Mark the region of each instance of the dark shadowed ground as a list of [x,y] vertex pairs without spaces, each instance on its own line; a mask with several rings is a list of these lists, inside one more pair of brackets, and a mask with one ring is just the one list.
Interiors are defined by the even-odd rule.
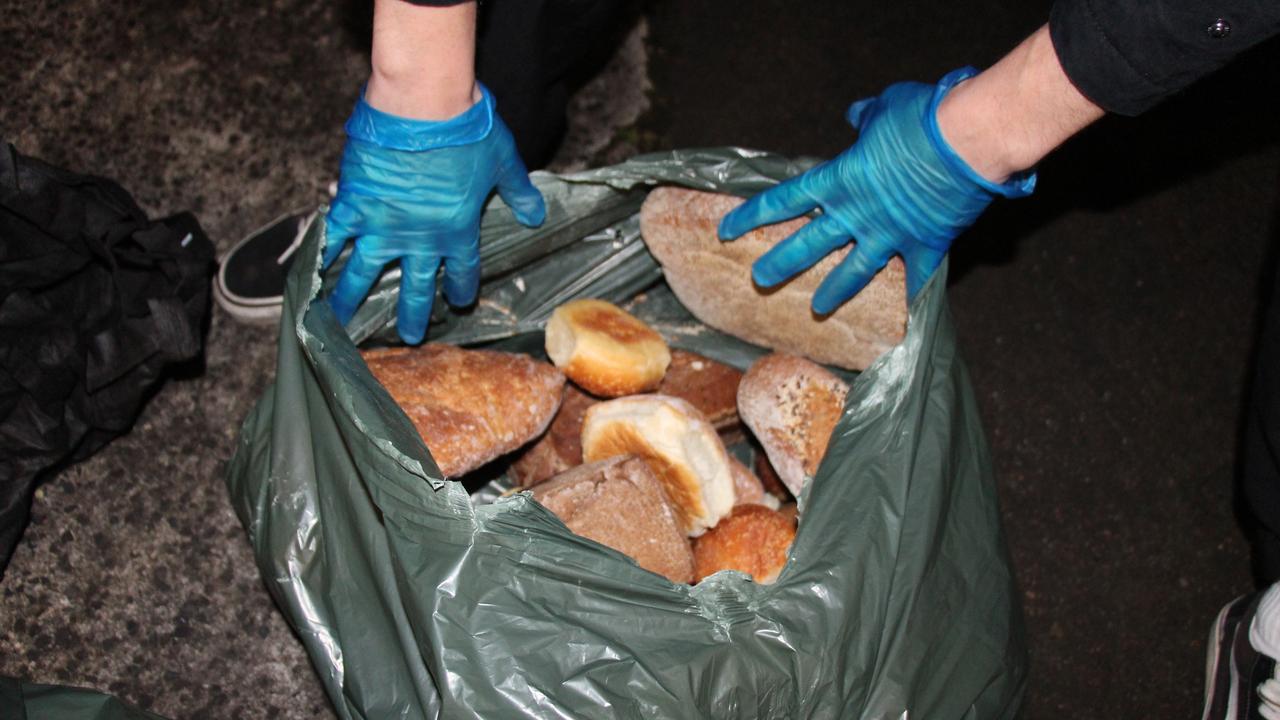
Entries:
[[[1031,644],[1032,673],[1025,715],[1030,718],[1199,717],[1208,627],[1221,605],[1250,588],[1247,549],[1232,517],[1232,487],[1237,438],[1264,273],[1270,272],[1280,240],[1280,79],[1280,47],[1273,43],[1140,119],[1108,118],[1044,162],[1034,197],[998,205],[954,247],[951,299],[962,348],[978,391],[994,457],[1008,537],[1023,595]],[[771,0],[732,3],[665,3],[651,25],[655,108],[648,125],[660,147],[736,143],[795,154],[834,155],[852,140],[842,115],[847,104],[899,79],[935,80],[956,66],[988,64],[1045,21],[1049,3],[907,1],[885,8],[856,2],[803,5]]]

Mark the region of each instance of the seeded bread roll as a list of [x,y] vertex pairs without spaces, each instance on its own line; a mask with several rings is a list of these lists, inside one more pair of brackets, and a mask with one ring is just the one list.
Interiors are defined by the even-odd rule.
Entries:
[[596,299],[578,299],[557,307],[546,325],[545,332],[546,351],[552,362],[574,382],[589,392],[602,397],[617,397],[653,390],[658,386],[671,360],[670,351],[661,336],[646,324],[611,303]]
[[511,465],[511,476],[519,486],[527,488],[583,463],[581,439],[583,419],[588,408],[601,401],[566,383],[559,409],[547,430],[538,441],[523,452]]
[[757,361],[745,374],[738,392],[739,413],[762,445],[772,465],[790,492],[798,498],[805,478],[815,473],[826,451],[830,436],[843,411],[849,387],[833,374],[815,363],[794,355],[772,354]]
[[584,418],[582,440],[584,462],[590,462],[619,455],[635,455],[644,459],[664,487],[683,530],[690,536],[700,535],[731,510],[734,500],[734,486],[727,454],[714,429],[685,401],[661,395],[639,395],[602,402],[591,407]]
[[795,524],[776,511],[761,505],[749,504],[738,506],[714,528],[693,541],[695,582],[721,570],[736,570],[748,573],[758,584],[772,584],[786,564],[788,551],[795,537]]
[[643,461],[633,456],[619,456],[574,468],[535,487],[531,492],[536,499],[559,517],[571,531],[619,551],[634,559],[640,566],[678,583],[692,582],[693,566],[690,542],[682,530],[660,484]]
[[503,454],[516,449],[544,431],[559,405],[564,376],[554,367],[524,355],[483,350],[466,350],[445,344],[428,344],[415,348],[397,348],[362,351],[362,355],[372,373],[413,422],[444,477],[460,476]]
[[691,352],[673,349],[671,353],[671,361],[656,393],[684,399],[699,410],[707,421],[719,431],[729,429],[738,422],[736,395],[743,373],[736,368]]
[[718,239],[717,226],[724,215],[742,202],[739,197],[668,187],[651,191],[640,210],[641,233],[649,249],[662,266],[668,284],[684,306],[705,324],[761,346],[802,355],[819,362],[860,371],[904,338],[907,319],[905,267],[897,256],[857,295],[830,315],[819,319],[810,309],[811,297],[821,281],[850,252],[847,245],[781,286],[764,290],[751,283],[751,263],[808,222],[802,218],[760,228],[728,243]]

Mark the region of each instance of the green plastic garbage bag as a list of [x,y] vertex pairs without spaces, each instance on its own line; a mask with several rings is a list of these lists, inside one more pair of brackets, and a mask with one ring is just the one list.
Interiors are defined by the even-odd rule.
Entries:
[[[802,518],[787,566],[776,583],[765,587],[736,572],[719,573],[694,586],[674,584],[600,545],[575,535],[525,493],[502,498],[442,478],[414,428],[357,355],[356,343],[394,340],[395,272],[388,274],[344,333],[319,295],[322,222],[315,222],[304,242],[287,290],[275,381],[246,421],[227,477],[231,496],[253,546],[264,580],[306,647],[340,716],[348,718],[1003,718],[1016,714],[1027,666],[1020,612],[1003,538],[986,442],[945,302],[945,267],[913,304],[906,339],[856,379],[820,470],[800,498]],[[671,295],[639,237],[635,214],[647,189],[661,182],[745,194],[794,174],[806,165],[743,150],[723,149],[644,156],[617,166],[564,177],[534,176],[548,202],[548,222],[540,229],[521,228],[497,199],[486,210],[482,227],[483,282],[480,303],[470,314],[440,308],[429,339],[539,353],[542,324],[557,304],[582,295],[628,302],[674,344],[744,368],[761,350],[698,325]]]

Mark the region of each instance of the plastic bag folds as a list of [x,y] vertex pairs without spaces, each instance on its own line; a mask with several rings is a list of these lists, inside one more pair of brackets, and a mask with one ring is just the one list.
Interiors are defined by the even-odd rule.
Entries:
[[[1018,600],[1003,537],[987,445],[945,300],[945,264],[913,304],[906,339],[857,376],[821,467],[800,498],[801,522],[786,567],[774,585],[758,585],[741,573],[721,572],[694,586],[671,583],[614,551],[575,535],[525,492],[484,503],[462,483],[443,480],[415,428],[363,364],[356,343],[394,340],[395,272],[387,274],[345,330],[321,298],[341,268],[319,273],[324,223],[315,221],[300,250],[286,294],[275,381],[246,421],[227,477],[231,498],[251,542],[264,580],[305,645],[341,718],[968,718],[1012,718],[1022,697],[1027,663]],[[534,175],[548,205],[548,221],[538,229],[521,228],[496,198],[485,210],[481,241],[484,275],[479,306],[462,314],[439,305],[428,339],[539,353],[542,325],[556,305],[578,296],[627,301],[672,344],[744,368],[764,351],[700,325],[674,300],[640,238],[635,215],[648,188],[665,183],[747,195],[810,166],[768,154],[727,148],[663,153],[572,176]]]

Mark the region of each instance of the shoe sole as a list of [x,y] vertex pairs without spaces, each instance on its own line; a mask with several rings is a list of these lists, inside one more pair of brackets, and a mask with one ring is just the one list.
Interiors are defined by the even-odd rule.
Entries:
[[[1204,707],[1201,720],[1221,720],[1225,718],[1234,718],[1239,680],[1233,656],[1223,657],[1223,646],[1231,647],[1231,638],[1225,638],[1229,615],[1242,598],[1238,598],[1222,608],[1210,628],[1206,657]],[[1215,713],[1214,700],[1222,690],[1218,685],[1229,680],[1226,713]],[[1226,675],[1222,676],[1224,659],[1227,663]],[[1236,635],[1234,626],[1231,635]]]
[[221,282],[214,282],[214,293],[215,300],[220,307],[235,320],[251,324],[269,325],[279,321],[282,315],[282,309],[283,297],[273,302],[268,301],[257,305],[240,302],[233,298],[229,297]]

